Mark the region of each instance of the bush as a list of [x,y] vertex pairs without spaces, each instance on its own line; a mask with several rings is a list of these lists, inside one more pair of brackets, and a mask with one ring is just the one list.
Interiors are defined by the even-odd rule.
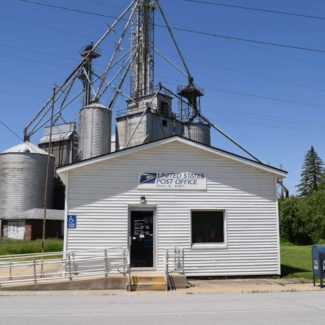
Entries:
[[283,199],[279,201],[280,213],[280,228],[281,236],[291,242],[299,244],[316,244],[325,234],[325,191],[321,190],[312,193],[303,197],[292,197],[288,199]]
[[298,213],[298,204],[299,198],[295,197],[289,197],[291,198],[283,199],[279,200],[280,225],[280,231],[281,237],[291,242],[295,242],[296,234],[296,226],[295,224],[297,219]]

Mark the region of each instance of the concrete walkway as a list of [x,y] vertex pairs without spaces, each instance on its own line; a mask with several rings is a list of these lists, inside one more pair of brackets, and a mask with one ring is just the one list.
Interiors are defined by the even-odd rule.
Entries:
[[[300,279],[276,279],[258,278],[256,279],[232,279],[204,280],[190,279],[189,282],[191,287],[174,291],[155,293],[151,294],[169,295],[200,294],[230,294],[263,293],[294,292],[319,291],[325,291],[325,288],[323,289],[318,286],[314,287],[312,282]],[[0,291],[0,296],[39,296],[58,295],[87,296],[110,295],[136,295],[143,293],[135,292],[130,293],[125,290],[85,290],[53,291],[11,291]]]
[[[222,279],[218,280],[198,280],[190,279],[188,282],[194,286],[184,290],[189,294],[197,294],[202,293],[206,294],[213,293],[252,293],[292,292],[309,291],[320,291],[325,289],[322,289],[318,286],[314,287],[312,282],[301,279],[275,279],[259,278],[253,279],[232,279],[226,280]],[[180,288],[179,292],[182,291]]]

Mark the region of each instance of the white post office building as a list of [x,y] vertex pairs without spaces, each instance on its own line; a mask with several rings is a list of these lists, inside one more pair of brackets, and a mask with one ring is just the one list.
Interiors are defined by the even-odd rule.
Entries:
[[[223,276],[280,275],[279,222],[276,189],[278,180],[287,176],[285,171],[212,147],[178,136],[172,136],[167,138],[76,163],[58,169],[58,173],[66,186],[65,251],[80,251],[94,249],[130,247],[130,261],[133,269],[164,271],[164,251],[176,248],[184,249],[184,267],[186,276]],[[68,229],[67,222],[67,215],[74,216],[75,227]]]

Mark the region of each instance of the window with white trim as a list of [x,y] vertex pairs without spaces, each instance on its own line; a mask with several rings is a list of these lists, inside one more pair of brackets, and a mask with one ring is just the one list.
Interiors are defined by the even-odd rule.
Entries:
[[192,221],[192,244],[225,244],[225,212],[221,210],[194,210],[191,215]]

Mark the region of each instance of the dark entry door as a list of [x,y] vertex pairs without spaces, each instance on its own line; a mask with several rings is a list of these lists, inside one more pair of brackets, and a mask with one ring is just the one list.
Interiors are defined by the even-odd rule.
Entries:
[[131,267],[153,267],[153,211],[131,211],[131,239]]

